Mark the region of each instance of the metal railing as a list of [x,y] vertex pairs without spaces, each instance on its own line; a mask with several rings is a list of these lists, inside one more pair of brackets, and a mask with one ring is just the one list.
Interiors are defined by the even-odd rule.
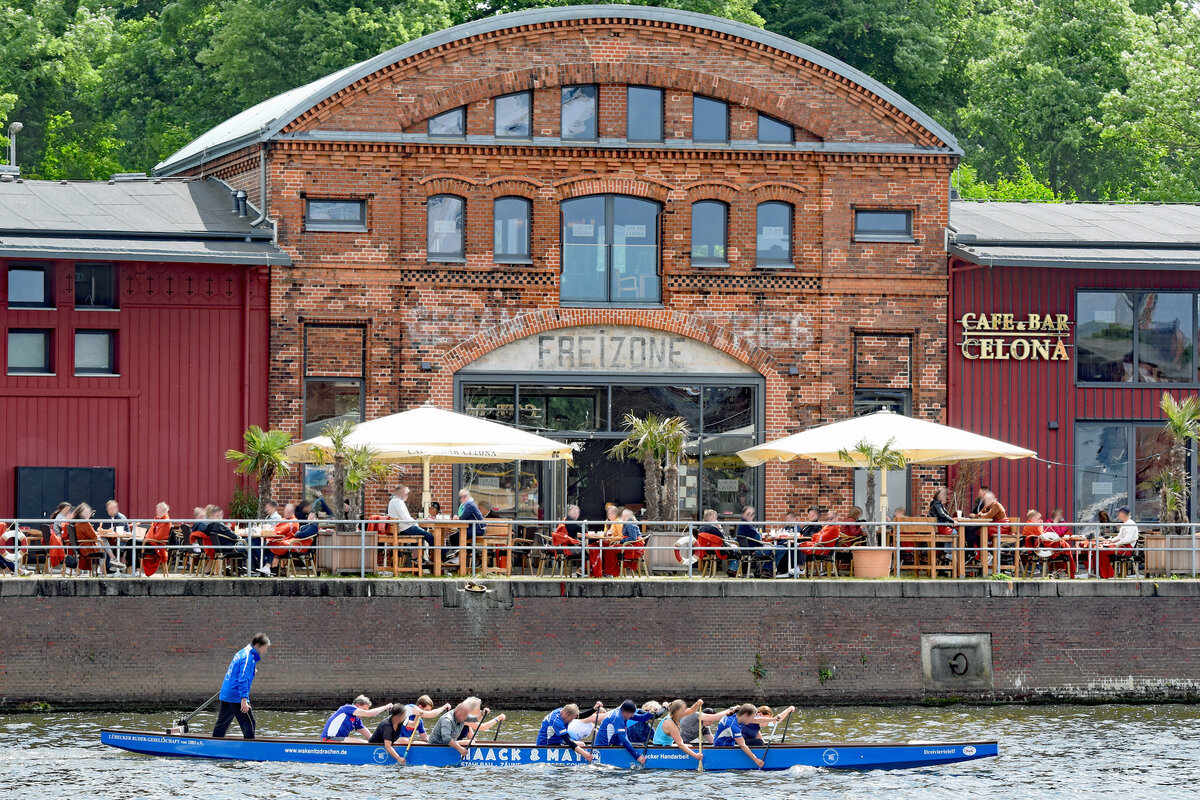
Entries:
[[[1199,524],[1140,524],[1137,544],[1120,548],[1105,544],[1118,534],[1120,523],[1059,523],[1069,533],[1058,541],[1034,540],[1028,523],[965,521],[953,527],[918,521],[855,524],[864,534],[822,542],[796,535],[806,526],[819,527],[821,523],[763,520],[748,522],[638,521],[640,539],[622,543],[603,537],[611,522],[579,521],[574,543],[554,536],[560,521],[491,519],[480,521],[416,520],[414,529],[387,520],[285,521],[303,527],[285,541],[275,538],[278,521],[257,519],[221,520],[233,538],[191,536],[195,525],[205,520],[171,519],[172,539],[160,542],[145,537],[154,519],[128,519],[112,530],[107,519],[87,520],[101,536],[101,543],[79,542],[68,522],[45,519],[15,520],[27,539],[15,544],[13,536],[0,537],[0,575],[29,571],[53,576],[107,571],[110,562],[124,562],[123,574],[140,575],[152,565],[154,574],[241,577],[261,576],[263,564],[311,574],[472,576],[523,574],[568,578],[670,575],[693,577],[853,576],[856,553],[888,551],[889,575],[905,577],[1052,577],[1060,572],[1095,575],[1102,564],[1116,562],[1135,575],[1195,575],[1200,571]],[[739,523],[753,527],[762,538],[734,537]],[[719,540],[697,538],[705,526],[716,526],[723,534]],[[865,531],[877,529],[879,547],[867,547]],[[61,545],[53,543],[47,532],[65,526]]]

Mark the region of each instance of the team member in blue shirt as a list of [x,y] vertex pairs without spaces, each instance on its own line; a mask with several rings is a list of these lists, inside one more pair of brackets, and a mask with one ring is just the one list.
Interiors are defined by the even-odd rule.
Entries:
[[233,657],[225,675],[219,695],[220,707],[212,733],[213,738],[224,738],[231,722],[236,718],[245,739],[254,739],[256,723],[250,706],[249,697],[251,686],[256,674],[256,665],[272,644],[265,633],[256,633],[250,643]]
[[753,722],[757,714],[757,708],[751,704],[745,704],[737,709],[736,715],[725,716],[718,724],[714,737],[714,746],[721,747],[739,746],[756,766],[762,768],[764,761],[758,758],[746,743],[741,726]]
[[634,722],[645,724],[654,719],[654,714],[647,711],[639,711],[631,700],[625,699],[617,709],[609,713],[600,724],[595,739],[595,746],[600,747],[620,744],[639,764],[644,764],[646,759],[630,744],[629,727]]
[[568,732],[568,727],[573,720],[580,719],[587,720],[601,710],[602,704],[598,700],[594,707],[585,714],[581,715],[580,710],[576,704],[569,704],[548,714],[544,719],[539,730],[536,743],[539,746],[552,746],[559,745],[568,747],[590,762],[593,758],[592,754],[588,752],[583,743],[572,739]]
[[641,712],[646,712],[651,716],[649,721],[640,721],[636,717],[630,720],[627,726],[627,733],[631,743],[642,744],[649,742],[654,733],[653,720],[666,713],[665,709],[661,703],[652,700],[646,702],[641,708]]
[[362,722],[363,717],[374,717],[391,710],[395,704],[390,703],[386,705],[374,708],[370,708],[370,701],[365,695],[360,695],[350,704],[344,705],[339,708],[327,719],[321,734],[322,741],[341,741],[352,735],[356,735],[366,741],[370,738],[364,733],[366,729]]

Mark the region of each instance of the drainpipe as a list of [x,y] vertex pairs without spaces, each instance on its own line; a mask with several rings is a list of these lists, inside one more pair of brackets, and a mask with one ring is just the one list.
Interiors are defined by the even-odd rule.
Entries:
[[243,269],[243,306],[242,310],[243,324],[243,370],[242,389],[243,405],[242,411],[243,421],[243,431],[250,426],[250,396],[252,389],[250,379],[251,368],[250,321],[250,291],[252,283],[251,273],[256,271],[257,267],[249,266]]
[[260,145],[259,163],[260,179],[260,205],[261,211],[260,216],[251,223],[251,227],[257,227],[263,224],[267,220],[268,208],[267,191],[266,160],[265,156],[267,147],[267,143],[265,142]]

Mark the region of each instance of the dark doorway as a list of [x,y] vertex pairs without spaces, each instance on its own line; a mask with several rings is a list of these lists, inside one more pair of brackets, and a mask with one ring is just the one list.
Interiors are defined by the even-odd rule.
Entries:
[[574,454],[574,465],[568,468],[566,503],[579,505],[582,517],[591,520],[604,520],[606,503],[639,507],[644,504],[644,470],[639,462],[613,459],[607,452],[621,440],[615,439],[594,439],[583,442],[581,448]]
[[115,498],[115,468],[20,467],[16,467],[16,516],[20,519],[38,519],[47,517],[60,502],[66,501],[76,505],[84,501],[95,509],[102,510],[108,500]]

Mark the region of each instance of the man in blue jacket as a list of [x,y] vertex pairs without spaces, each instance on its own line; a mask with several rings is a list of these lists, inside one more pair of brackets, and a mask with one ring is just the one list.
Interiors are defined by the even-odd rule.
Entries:
[[646,711],[639,711],[633,701],[626,699],[617,709],[608,714],[600,724],[595,739],[595,746],[599,747],[621,745],[635,761],[644,765],[646,758],[632,746],[628,733],[628,726],[632,723],[648,723],[656,717],[653,713]]
[[219,695],[220,709],[211,735],[215,738],[223,738],[231,722],[236,718],[245,739],[253,739],[255,735],[255,721],[249,701],[250,688],[256,673],[256,665],[272,644],[265,633],[256,633],[251,643],[234,655],[225,675]]

